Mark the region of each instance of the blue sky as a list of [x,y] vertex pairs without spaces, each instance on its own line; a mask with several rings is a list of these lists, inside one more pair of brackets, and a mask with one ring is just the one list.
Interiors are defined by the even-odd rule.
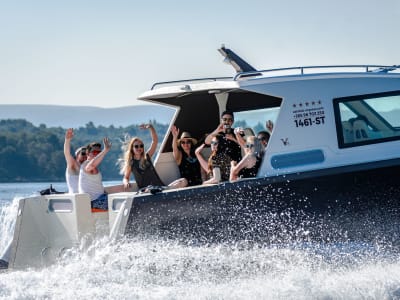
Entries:
[[136,104],[135,99],[155,82],[200,77],[229,76],[234,74],[234,69],[222,62],[222,56],[216,51],[223,43],[245,59],[253,66],[260,69],[306,65],[337,64],[400,64],[400,40],[397,32],[400,27],[400,0],[283,0],[179,1],[175,0],[163,1],[148,0],[144,1],[113,0],[108,1],[0,0],[0,104],[44,104],[116,107]]

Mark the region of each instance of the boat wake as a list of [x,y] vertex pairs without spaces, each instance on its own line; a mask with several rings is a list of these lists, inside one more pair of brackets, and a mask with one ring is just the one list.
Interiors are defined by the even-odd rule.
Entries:
[[[182,241],[150,238],[126,238],[117,242],[110,242],[108,238],[98,239],[92,242],[84,240],[78,248],[64,251],[56,263],[39,269],[9,270],[0,273],[0,298],[14,299],[25,298],[48,298],[67,299],[76,298],[113,299],[117,296],[121,299],[313,299],[400,299],[400,272],[399,251],[388,240],[369,239],[363,242],[337,241],[310,241],[298,239],[298,234],[284,239],[284,243],[255,242],[244,241],[233,243],[219,243],[194,240],[183,243]],[[0,211],[1,249],[5,249],[12,237],[15,217],[17,213],[18,198],[8,205],[2,206]],[[360,230],[374,226],[367,221],[363,224],[358,224]],[[306,235],[308,229],[304,229],[301,235]]]
[[6,249],[11,241],[13,236],[18,207],[19,199],[22,197],[15,197],[12,202],[8,202],[1,205],[0,206],[0,259],[3,253]]
[[86,250],[78,249],[65,252],[58,263],[43,269],[19,271],[11,271],[0,274],[0,297],[15,298],[48,298],[69,299],[78,297],[111,299],[117,295],[122,299],[291,299],[329,298],[342,299],[395,299],[400,296],[400,266],[397,255],[377,248],[372,245],[354,244],[313,244],[274,246],[213,245],[191,246],[171,242],[151,240],[133,240],[110,243],[105,239],[97,241]]

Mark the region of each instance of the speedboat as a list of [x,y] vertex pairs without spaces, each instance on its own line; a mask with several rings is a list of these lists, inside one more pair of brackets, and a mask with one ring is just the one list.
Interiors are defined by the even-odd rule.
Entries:
[[[273,120],[274,126],[257,177],[230,182],[167,190],[158,189],[153,193],[140,193],[134,188],[131,192],[116,193],[109,189],[109,212],[91,212],[88,194],[64,194],[37,196],[20,200],[13,241],[2,259],[11,269],[29,266],[42,266],[53,262],[69,249],[101,236],[107,236],[112,240],[123,238],[157,238],[204,243],[240,241],[274,243],[318,241],[323,242],[335,241],[388,242],[398,245],[400,238],[400,151],[400,66],[363,65],[308,66],[261,70],[253,67],[229,49],[223,46],[218,50],[236,70],[233,77],[195,79],[156,83],[137,99],[176,109],[155,161],[155,167],[164,183],[171,182],[181,176],[172,154],[172,135],[170,131],[173,125],[199,139],[217,128],[222,111],[229,110],[235,113],[235,126],[247,128],[252,132],[264,131],[266,120]],[[209,148],[202,155],[209,156]]]

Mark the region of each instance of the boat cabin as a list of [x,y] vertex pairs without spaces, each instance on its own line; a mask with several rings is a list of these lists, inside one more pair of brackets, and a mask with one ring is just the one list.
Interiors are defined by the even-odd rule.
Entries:
[[[141,95],[139,99],[177,108],[171,126],[175,124],[181,131],[188,131],[196,138],[201,141],[207,133],[213,132],[220,122],[220,113],[226,110],[233,111],[235,119],[234,127],[250,128],[254,133],[265,130],[266,120],[272,120],[274,124],[273,132],[269,141],[258,177],[292,174],[350,167],[354,169],[363,167],[365,163],[375,164],[398,157],[400,142],[400,74],[396,68],[377,66],[336,66],[332,67],[304,67],[239,73],[233,79],[219,78],[155,84],[152,89]],[[162,144],[156,167],[165,182],[170,182],[179,177],[179,172],[173,158],[171,145],[172,135],[168,133]]]

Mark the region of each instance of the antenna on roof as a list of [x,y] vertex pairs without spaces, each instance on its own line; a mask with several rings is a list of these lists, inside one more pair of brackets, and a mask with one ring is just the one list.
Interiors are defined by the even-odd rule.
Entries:
[[244,72],[256,72],[257,70],[237,55],[231,50],[227,48],[226,49],[224,44],[222,44],[221,48],[217,50],[225,57],[224,62],[231,64],[236,71],[237,73]]

